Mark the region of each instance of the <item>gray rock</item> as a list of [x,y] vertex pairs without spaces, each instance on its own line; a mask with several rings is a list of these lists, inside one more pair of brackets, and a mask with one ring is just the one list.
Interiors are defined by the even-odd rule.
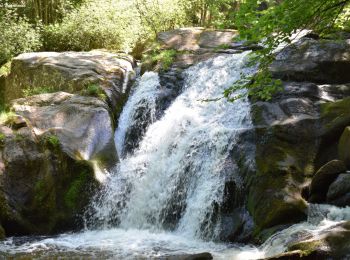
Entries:
[[63,92],[37,95],[26,98],[17,99],[12,102],[12,106],[13,110],[24,118],[30,128],[36,136],[51,135],[57,136],[63,151],[67,153],[70,157],[76,160],[80,160],[98,162],[102,168],[109,168],[114,166],[118,162],[114,140],[114,134],[112,122],[110,115],[111,113],[107,104],[95,97],[84,97]]
[[330,186],[327,195],[327,203],[330,204],[343,207],[344,206],[349,206],[350,204],[350,174],[346,173],[347,174],[340,174],[337,178]]
[[343,162],[343,161],[338,160],[334,160],[329,162],[320,168],[315,175],[312,180],[310,190],[310,202],[315,203],[324,202],[326,198],[329,187],[333,181],[337,178],[339,174],[346,172],[346,168]]
[[350,74],[348,73],[350,68],[350,40],[344,40],[339,41],[329,40],[319,40],[305,37],[280,52],[277,56],[270,69],[274,77],[285,80],[308,81],[319,83],[328,83],[332,84],[337,83],[346,83],[350,82]]
[[121,106],[129,90],[130,84],[135,77],[135,73],[133,69],[136,65],[132,57],[124,54],[114,54],[103,51],[91,51],[89,52],[64,52],[60,53],[52,52],[25,53],[18,56],[12,60],[11,74],[6,78],[5,87],[5,99],[7,102],[16,98],[23,97],[23,91],[26,90],[30,93],[36,89],[45,88],[51,91],[63,91],[71,93],[85,93],[90,94],[88,89],[92,84],[102,89],[115,109]]

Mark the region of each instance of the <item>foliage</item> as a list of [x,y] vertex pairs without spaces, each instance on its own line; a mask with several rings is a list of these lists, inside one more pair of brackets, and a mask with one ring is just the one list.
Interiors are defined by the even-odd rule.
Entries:
[[149,63],[151,67],[155,65],[159,64],[163,70],[168,70],[174,61],[175,58],[178,53],[178,51],[172,49],[166,50],[161,50],[159,46],[157,47],[156,47],[150,52],[144,55],[143,59],[143,63]]
[[79,51],[103,48],[113,50],[120,50],[130,52],[136,44],[147,39],[154,37],[159,31],[171,29],[179,25],[183,25],[185,20],[182,9],[176,6],[177,1],[169,0],[153,1],[123,0],[116,0],[100,1],[94,0],[87,2],[77,9],[68,14],[60,24],[51,25],[45,28],[44,33],[44,44],[46,49],[59,51],[66,50],[74,50]]
[[100,86],[96,84],[89,84],[86,89],[82,90],[82,93],[80,94],[84,95],[97,97],[103,100],[106,100],[107,97],[105,93],[101,87],[102,86]]
[[46,139],[46,142],[54,148],[55,148],[55,149],[59,147],[60,143],[59,138],[55,135],[51,134],[53,135],[46,136],[45,141]]
[[10,74],[11,68],[11,63],[10,61],[4,64],[4,65],[0,67],[0,77],[3,76],[8,76]]
[[[290,44],[302,29],[310,29],[322,34],[334,29],[335,27],[339,27],[340,20],[344,14],[346,19],[342,18],[343,24],[349,18],[344,11],[348,7],[350,0],[319,0],[307,1],[299,0],[277,1],[272,1],[246,0],[241,6],[235,18],[235,23],[240,32],[241,38],[255,43],[260,42],[264,44],[265,48],[258,51],[258,55],[254,57],[255,61],[259,63],[259,68],[258,73],[252,76],[242,84],[239,82],[224,94],[230,97],[235,89],[248,87],[250,94],[257,98],[270,99],[272,94],[278,89],[279,82],[272,79],[269,73],[269,66],[273,60],[276,53],[276,49],[283,44]],[[262,9],[262,2],[264,4]]]
[[53,87],[43,86],[41,87],[28,87],[23,89],[22,92],[24,97],[26,97],[39,94],[52,93],[56,91]]
[[36,26],[31,25],[25,18],[21,18],[13,12],[8,11],[0,16],[0,66],[10,60],[14,56],[24,52],[28,52],[37,50],[41,47],[40,34],[40,28]]
[[11,111],[2,111],[0,114],[0,124],[12,125],[14,120],[15,120],[16,114]]

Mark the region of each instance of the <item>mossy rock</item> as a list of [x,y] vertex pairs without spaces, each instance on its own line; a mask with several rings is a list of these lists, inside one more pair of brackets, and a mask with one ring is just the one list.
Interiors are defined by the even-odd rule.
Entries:
[[321,104],[321,110],[322,130],[322,134],[328,136],[340,136],[344,130],[344,128],[350,125],[350,97],[348,97],[335,102],[330,102]]
[[348,169],[350,169],[350,126],[348,127],[346,127],[343,132],[339,141],[338,150],[339,156],[342,161],[344,161]]

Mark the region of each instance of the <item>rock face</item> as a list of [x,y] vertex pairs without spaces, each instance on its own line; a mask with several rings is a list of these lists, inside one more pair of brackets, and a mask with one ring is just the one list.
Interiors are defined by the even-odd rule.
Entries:
[[350,127],[346,127],[339,141],[338,149],[339,153],[339,157],[345,162],[349,170],[350,168]]
[[16,125],[10,118],[5,124],[0,126],[1,141],[0,152],[0,222],[7,236],[33,234],[48,234],[80,227],[78,215],[82,213],[96,184],[92,167],[85,162],[74,160],[62,151],[62,147],[54,133],[47,133],[40,136],[35,134],[32,127],[25,125]]
[[12,102],[12,108],[18,114],[24,117],[28,125],[35,135],[39,136],[47,134],[52,134],[57,136],[63,151],[76,160],[95,161],[99,163],[101,168],[109,168],[114,166],[117,161],[117,156],[114,141],[114,133],[112,120],[110,116],[111,112],[106,103],[94,97],[84,97],[63,92],[37,95],[26,98],[17,99]]
[[350,68],[350,39],[346,39],[338,41],[323,39],[316,39],[305,37],[284,50],[276,57],[276,61],[272,64],[271,69],[274,76],[284,80],[305,81],[309,81],[317,83],[330,83],[335,84],[350,83],[350,74],[348,73]]
[[5,87],[5,99],[7,102],[16,98],[23,97],[23,93],[36,94],[44,92],[65,91],[70,93],[93,94],[105,93],[112,105],[114,110],[120,110],[127,96],[130,85],[135,76],[134,68],[136,64],[132,57],[124,54],[114,54],[102,51],[91,51],[89,52],[66,52],[60,53],[52,52],[30,53],[22,54],[12,60],[11,74],[6,78]]
[[[77,214],[82,214],[98,184],[96,178],[102,181],[104,176],[100,170],[114,167],[118,160],[114,140],[115,120],[118,116],[128,95],[130,86],[135,76],[134,70],[135,62],[130,56],[99,51],[90,52],[40,53],[29,53],[20,55],[13,60],[10,74],[1,82],[2,93],[13,114],[0,125],[0,222],[6,235],[49,234],[81,227]],[[37,95],[34,94],[43,92],[55,92]]]
[[[257,240],[266,234],[286,224],[295,223],[306,218],[307,198],[306,191],[315,175],[311,189],[314,194],[322,190],[322,201],[326,201],[328,187],[337,177],[341,173],[345,173],[345,166],[340,163],[330,163],[339,166],[334,172],[332,168],[328,174],[315,174],[316,170],[328,162],[339,158],[337,148],[339,139],[345,127],[350,124],[350,101],[349,73],[345,73],[349,68],[350,60],[348,44],[350,40],[343,40],[339,42],[328,40],[317,40],[305,37],[292,46],[287,48],[278,55],[277,60],[271,65],[271,70],[274,76],[283,80],[283,91],[276,94],[270,102],[252,102],[252,119],[254,123],[255,133],[252,139],[245,142],[255,142],[255,157],[256,167],[244,175],[248,196],[243,196],[247,201],[247,208],[254,221],[254,230],[253,234]],[[248,160],[252,160],[252,156],[242,151],[240,156]],[[331,179],[325,178],[332,175]]]

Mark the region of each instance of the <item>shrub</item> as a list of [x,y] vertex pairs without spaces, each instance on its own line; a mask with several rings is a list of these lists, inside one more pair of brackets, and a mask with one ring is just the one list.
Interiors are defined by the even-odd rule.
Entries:
[[8,61],[13,57],[19,54],[24,52],[28,52],[37,50],[41,47],[40,32],[40,28],[36,26],[29,24],[27,20],[23,18],[18,17],[15,13],[9,11],[4,14],[0,16],[0,66],[4,64]]
[[121,50],[121,51],[130,52],[134,46],[154,37],[156,33],[186,24],[186,17],[184,8],[181,8],[180,0],[149,0],[145,1],[135,0],[111,0],[101,1],[93,0],[87,2],[67,15],[60,24],[49,25],[44,28],[44,46],[46,50],[62,51],[69,50],[73,50],[78,51],[96,49]]

